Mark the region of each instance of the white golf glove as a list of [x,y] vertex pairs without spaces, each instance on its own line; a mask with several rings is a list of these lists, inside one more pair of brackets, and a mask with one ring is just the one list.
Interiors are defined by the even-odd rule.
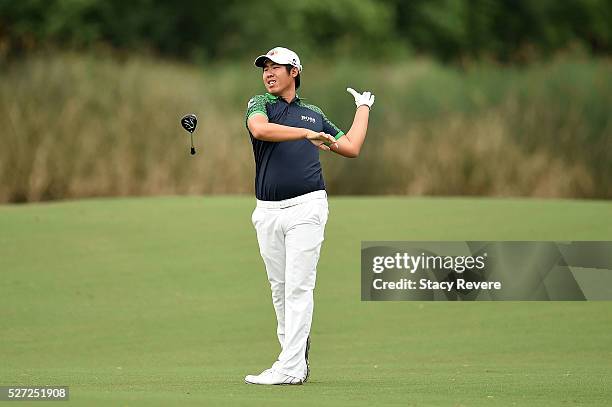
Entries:
[[347,91],[353,95],[355,99],[355,103],[357,107],[364,105],[368,106],[368,108],[371,108],[374,102],[375,98],[375,96],[369,92],[365,92],[362,94],[358,93],[358,92],[351,88],[347,88]]

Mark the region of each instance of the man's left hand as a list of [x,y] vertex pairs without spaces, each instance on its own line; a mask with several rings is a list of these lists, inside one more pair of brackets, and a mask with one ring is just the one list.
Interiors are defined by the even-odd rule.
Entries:
[[352,94],[355,100],[355,103],[357,107],[364,105],[369,107],[367,108],[371,108],[373,104],[375,99],[374,95],[367,91],[361,94],[356,91],[352,88],[348,87],[347,91]]

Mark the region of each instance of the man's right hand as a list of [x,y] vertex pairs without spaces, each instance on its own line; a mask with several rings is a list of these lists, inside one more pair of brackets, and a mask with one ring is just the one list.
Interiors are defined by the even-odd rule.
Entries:
[[323,132],[316,132],[311,130],[307,130],[306,138],[312,143],[320,149],[326,151],[330,151],[329,144],[337,148],[337,140],[332,136]]

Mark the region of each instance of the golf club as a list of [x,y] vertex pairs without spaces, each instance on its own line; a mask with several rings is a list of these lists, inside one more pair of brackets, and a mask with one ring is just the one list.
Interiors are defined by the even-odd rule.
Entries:
[[193,142],[193,132],[195,131],[197,124],[197,117],[193,114],[188,114],[184,116],[183,116],[181,120],[181,124],[184,129],[190,133],[191,141],[191,155],[195,155],[196,151]]

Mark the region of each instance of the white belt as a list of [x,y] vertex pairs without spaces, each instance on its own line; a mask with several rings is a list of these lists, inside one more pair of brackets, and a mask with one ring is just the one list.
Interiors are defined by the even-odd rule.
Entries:
[[257,200],[257,207],[267,208],[274,209],[280,209],[285,208],[296,205],[316,199],[326,199],[327,195],[325,190],[318,190],[289,199],[278,201],[265,201]]

